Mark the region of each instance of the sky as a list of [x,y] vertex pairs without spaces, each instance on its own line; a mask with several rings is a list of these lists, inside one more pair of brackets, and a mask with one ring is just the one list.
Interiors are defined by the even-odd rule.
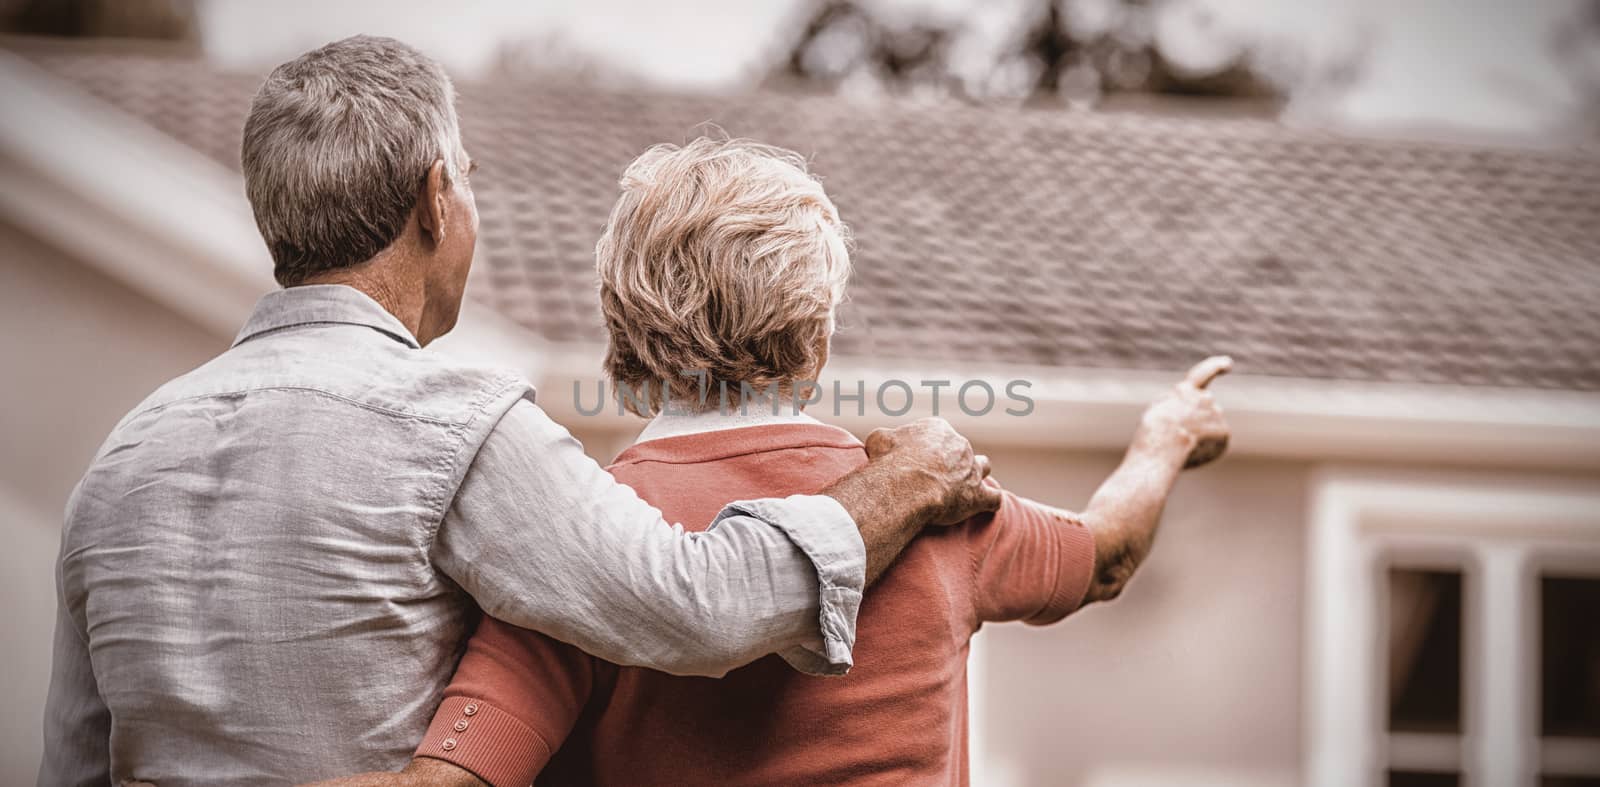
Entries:
[[[1557,44],[1591,0],[1180,0],[1157,30],[1163,53],[1202,64],[1231,48],[1250,50],[1292,87],[1288,119],[1353,127],[1453,127],[1492,133],[1535,135],[1548,132],[1593,106],[1597,82],[1589,82],[1587,96],[1570,61],[1562,61]],[[1600,76],[1600,41],[1593,34],[1572,46],[1587,51],[1590,78]],[[1344,63],[1357,62],[1356,72],[1335,80]]]
[[[1556,42],[1591,0],[1166,0],[1158,5],[1150,29],[1161,52],[1172,61],[1203,71],[1246,56],[1289,90],[1286,122],[1359,131],[1398,131],[1534,139],[1557,135],[1593,110],[1600,84],[1600,35],[1569,42],[1566,61],[1557,56]],[[210,54],[225,61],[252,66],[280,61],[326,41],[361,31],[395,36],[421,47],[462,77],[485,72],[508,46],[520,46],[534,61],[579,62],[671,88],[698,90],[736,89],[754,84],[808,7],[806,0],[681,0],[671,3],[624,0],[467,0],[449,5],[415,0],[287,0],[266,4],[242,0],[210,0],[201,5],[201,35]],[[1002,46],[1031,0],[868,0],[882,17],[895,18],[957,18],[972,26],[952,58],[978,69]],[[1115,19],[1119,0],[1063,0],[1074,19],[1091,25]],[[1591,76],[1587,86],[1573,77],[1575,62]]]

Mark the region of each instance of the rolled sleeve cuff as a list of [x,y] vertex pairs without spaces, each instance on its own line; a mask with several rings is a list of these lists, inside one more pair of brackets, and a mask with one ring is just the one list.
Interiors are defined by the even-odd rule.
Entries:
[[538,733],[509,713],[480,700],[462,696],[453,696],[445,699],[437,711],[423,740],[415,752],[415,756],[444,760],[467,770],[494,787],[528,787],[554,754]]
[[1081,607],[1093,577],[1095,565],[1095,551],[1093,535],[1084,523],[1076,517],[1071,517],[1058,532],[1055,585],[1050,600],[1040,612],[1024,622],[1034,625],[1046,625],[1057,622]]
[[718,518],[743,514],[757,519],[783,532],[813,563],[818,577],[820,637],[779,654],[792,666],[803,673],[818,675],[843,675],[852,667],[857,618],[865,582],[866,553],[865,544],[853,519],[836,499],[821,495],[797,495],[785,498],[733,502],[725,508]]

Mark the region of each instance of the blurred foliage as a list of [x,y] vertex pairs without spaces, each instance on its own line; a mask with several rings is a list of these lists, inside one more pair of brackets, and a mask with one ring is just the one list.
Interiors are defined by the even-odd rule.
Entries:
[[181,40],[190,41],[195,38],[195,0],[10,0],[0,3],[0,29],[8,33],[73,37],[106,37]]
[[1251,71],[1242,57],[1216,70],[1200,73],[1186,71],[1163,57],[1155,44],[1153,30],[1155,3],[1150,0],[1108,0],[1099,7],[1110,10],[1091,23],[1061,0],[1024,0],[1010,29],[994,37],[998,43],[974,55],[969,47],[962,51],[963,39],[977,34],[971,14],[942,19],[930,15],[909,21],[869,0],[824,0],[812,6],[775,78],[832,87],[856,85],[898,93],[938,93],[986,101],[1053,101],[1093,104],[1112,94],[1160,94],[1255,99],[1276,97],[1276,87]]

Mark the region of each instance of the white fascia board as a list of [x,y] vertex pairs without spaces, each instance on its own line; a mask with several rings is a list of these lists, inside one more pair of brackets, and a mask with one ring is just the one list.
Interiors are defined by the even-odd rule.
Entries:
[[[0,211],[24,228],[221,336],[232,336],[246,319],[259,296],[276,288],[270,258],[258,233],[239,174],[9,52],[0,49],[0,95],[6,96],[7,110],[0,114]],[[455,332],[438,349],[480,363],[509,366],[532,376],[533,337],[483,306],[468,301]]]
[[[1230,450],[1234,455],[1316,461],[1339,460],[1600,470],[1600,394],[1576,392],[1458,386],[1342,382],[1234,374],[1219,379],[1212,388],[1235,430]],[[1006,366],[957,368],[948,362],[882,364],[840,357],[825,370],[823,400],[807,409],[821,419],[858,432],[933,414],[933,392],[923,381],[951,381],[940,391],[938,412],[974,440],[993,445],[1116,451],[1125,447],[1145,406],[1176,382],[1178,374],[1117,370]],[[566,424],[604,430],[638,429],[638,418],[618,415],[614,401],[597,415],[582,415],[574,402],[574,384],[580,386],[583,407],[594,409],[603,350],[597,346],[561,345],[543,349],[540,404]],[[996,394],[996,406],[984,416],[969,415],[958,405],[956,387],[969,380],[983,380]],[[880,414],[874,393],[887,380],[907,381],[915,392],[911,409],[902,415]],[[1006,415],[1008,383],[1024,380],[1035,407],[1027,416]],[[865,413],[854,402],[831,402],[834,380],[849,394],[860,380],[866,392]],[[887,392],[886,403],[895,411],[903,405],[903,389]],[[982,407],[981,389],[974,389],[971,408]]]
[[0,92],[7,96],[7,111],[0,114],[0,162],[6,176],[0,182],[0,207],[22,226],[207,327],[226,334],[237,329],[259,295],[273,287],[270,260],[257,232],[237,174],[15,55],[0,50]]

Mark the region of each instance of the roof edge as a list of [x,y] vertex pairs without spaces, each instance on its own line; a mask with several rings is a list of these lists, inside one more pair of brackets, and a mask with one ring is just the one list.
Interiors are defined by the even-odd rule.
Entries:
[[[1235,430],[1231,450],[1238,456],[1314,461],[1398,462],[1455,465],[1600,470],[1600,393],[1417,384],[1369,383],[1233,374],[1217,382],[1216,391]],[[881,425],[935,414],[933,381],[950,381],[938,390],[938,413],[978,442],[1016,447],[1121,451],[1146,405],[1181,377],[1175,372],[902,362],[885,363],[840,356],[828,365],[823,399],[809,409],[821,419],[859,433]],[[614,404],[591,416],[578,408],[594,409],[602,349],[595,345],[569,344],[544,347],[541,405],[564,423],[607,431],[637,430],[640,420],[618,414]],[[986,414],[972,415],[959,405],[957,388],[969,381],[981,381],[995,392],[995,405]],[[876,392],[890,380],[905,382],[914,393],[910,409],[900,414],[906,390],[895,384],[885,390],[885,412],[879,413]],[[1027,404],[1007,397],[1007,385],[1021,381],[1016,390],[1034,403],[1027,415],[1007,415],[1005,409],[1024,410]],[[980,386],[974,385],[968,405],[977,412],[986,401]],[[832,388],[837,380],[845,398],[835,403]],[[848,397],[864,389],[866,401],[859,404]]]
[[8,97],[8,111],[0,115],[0,207],[23,227],[164,305],[219,333],[230,333],[239,326],[258,296],[274,286],[267,251],[259,239],[237,174],[15,54],[0,49],[0,92]]

